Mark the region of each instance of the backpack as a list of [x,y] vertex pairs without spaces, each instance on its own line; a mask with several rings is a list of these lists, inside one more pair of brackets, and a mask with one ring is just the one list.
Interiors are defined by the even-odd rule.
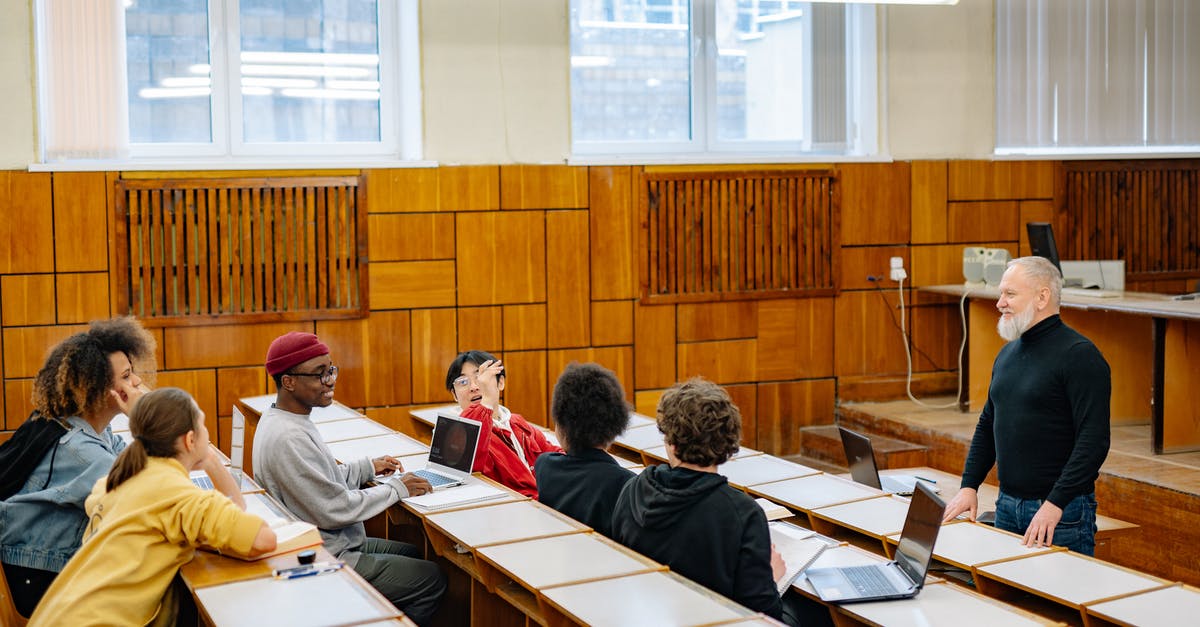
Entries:
[[56,448],[57,441],[70,430],[59,420],[46,418],[35,410],[29,417],[14,433],[12,437],[0,445],[0,501],[5,500],[20,491],[36,467],[51,448]]

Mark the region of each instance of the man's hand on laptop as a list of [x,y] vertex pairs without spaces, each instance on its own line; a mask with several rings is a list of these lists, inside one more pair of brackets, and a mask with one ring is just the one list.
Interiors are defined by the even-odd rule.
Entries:
[[947,503],[943,522],[948,522],[956,518],[964,512],[968,512],[968,520],[974,521],[976,519],[978,507],[978,495],[977,490],[964,487]]
[[372,459],[373,466],[375,475],[389,475],[401,472],[403,468],[399,460],[394,457],[387,455]]
[[430,493],[433,489],[430,483],[425,479],[411,473],[405,473],[405,474],[392,477],[387,482],[403,485],[409,496],[419,496]]

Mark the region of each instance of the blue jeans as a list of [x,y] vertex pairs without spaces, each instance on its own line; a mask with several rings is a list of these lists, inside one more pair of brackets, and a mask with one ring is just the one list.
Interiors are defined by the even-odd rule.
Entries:
[[[1079,496],[1071,500],[1063,510],[1060,520],[1054,531],[1052,543],[1089,556],[1094,555],[1095,543],[1097,502],[1094,493]],[[1001,491],[996,503],[995,527],[1023,535],[1044,501],[1040,499],[1022,499],[1011,496]]]

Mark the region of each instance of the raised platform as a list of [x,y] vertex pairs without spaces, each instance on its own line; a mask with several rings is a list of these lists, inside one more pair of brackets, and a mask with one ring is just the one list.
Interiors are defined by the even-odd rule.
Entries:
[[[1169,579],[1200,586],[1200,453],[1152,454],[1150,425],[1113,427],[1111,448],[1096,488],[1100,513],[1141,525],[1140,532],[1114,541],[1112,561]],[[907,400],[880,402],[845,403],[838,408],[839,422],[852,429],[925,446],[928,465],[947,472],[960,473],[977,419],[977,414],[960,412],[955,409],[928,409]],[[931,405],[951,403],[952,397],[925,399]]]

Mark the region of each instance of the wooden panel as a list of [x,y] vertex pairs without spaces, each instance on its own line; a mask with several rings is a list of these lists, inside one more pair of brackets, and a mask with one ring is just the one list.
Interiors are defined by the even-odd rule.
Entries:
[[882,295],[875,292],[844,292],[835,301],[835,372],[838,376],[865,374],[877,375],[903,373],[907,369],[901,336],[888,309],[898,306],[898,297],[895,290],[889,290]]
[[841,189],[841,244],[846,245],[897,244],[907,243],[910,238],[910,169],[908,163],[839,164]]
[[[411,435],[411,417],[409,407],[405,406],[399,407],[381,407],[367,408],[364,413],[369,418],[394,430]],[[416,468],[405,468],[405,470],[416,470]]]
[[913,363],[915,371],[942,370],[956,371],[959,367],[958,354],[963,335],[963,326],[957,299],[913,290],[908,292],[911,304],[909,311]]
[[547,332],[547,345],[556,348],[587,346],[590,338],[589,234],[589,219],[586,211],[548,211],[546,215],[546,280],[547,318],[549,325]]
[[178,370],[158,373],[156,383],[159,388],[166,387],[176,387],[184,390],[191,394],[200,408],[205,414],[205,425],[210,432],[210,438],[217,437],[220,446],[217,420],[218,416],[216,371],[212,369],[200,369],[198,370]]
[[680,380],[696,376],[701,376],[712,381],[723,384],[755,381],[757,377],[756,370],[756,339],[684,343],[679,344],[677,348],[677,360]]
[[1026,256],[1032,254],[1029,245],[1026,225],[1030,222],[1051,222],[1056,232],[1062,232],[1062,226],[1053,223],[1056,221],[1054,202],[1049,200],[1032,200],[1030,201],[1020,201],[1019,206],[1019,256]]
[[89,321],[109,317],[109,274],[105,272],[94,273],[73,273],[59,274],[55,276],[55,285],[57,308],[57,318],[59,323],[85,323]]
[[743,385],[729,385],[723,386],[739,410],[742,420],[742,445],[754,448],[759,447],[757,416],[757,386],[753,384],[745,384]]
[[368,266],[371,284],[371,307],[373,311],[395,309],[454,306],[456,288],[455,261],[414,261],[409,262],[386,262],[372,263]]
[[732,302],[697,303],[680,303],[677,308],[677,338],[679,342],[747,338],[755,337],[757,329],[757,301],[734,301]]
[[392,261],[419,261],[441,259],[453,259],[455,251],[454,242],[454,216],[450,214],[376,214],[369,216],[369,246],[371,262]]
[[532,305],[512,305],[503,307],[503,351],[509,351],[542,349],[547,347],[547,304],[534,304]]
[[0,318],[5,326],[45,325],[55,323],[55,287],[53,275],[43,274],[41,275],[14,275],[0,276]]
[[772,300],[759,302],[756,356],[758,381],[777,380],[833,376],[834,326],[834,298],[816,299]]
[[669,305],[654,306],[635,304],[634,315],[635,381],[636,389],[659,388],[668,387],[676,381],[676,351],[675,306]]
[[269,384],[265,366],[217,368],[217,402],[217,411],[219,416],[231,416],[233,404],[237,399],[265,394],[275,391],[273,383]]
[[445,376],[448,367],[458,353],[455,310],[450,309],[423,309],[411,311],[412,377],[412,404],[453,402],[453,397],[445,387]]
[[54,229],[56,269],[60,272],[108,271],[108,242],[109,190],[105,172],[59,172],[52,175],[52,184],[54,203]]
[[408,311],[374,312],[369,319],[354,321],[322,321],[317,323],[317,332],[330,346],[334,361],[343,369],[338,381],[338,397],[341,402],[356,408],[371,406],[406,404],[410,402],[410,316]]
[[[869,247],[841,247],[842,268],[839,286],[841,290],[886,288],[895,288],[896,282],[890,280],[890,258],[895,256],[903,259],[905,268],[911,271],[912,267],[909,255],[910,247],[898,246],[885,247],[879,246]],[[868,280],[868,276],[876,277],[879,281],[873,282]]]
[[438,196],[439,168],[397,168],[395,169],[373,169],[363,170],[367,189],[367,210],[372,214],[398,212],[427,212],[439,210]]
[[[1061,314],[1063,321],[1093,342],[1104,356],[1111,369],[1112,393],[1110,407],[1112,425],[1133,424],[1149,424],[1150,420],[1153,361],[1152,340],[1153,334],[1151,317],[1145,316],[1133,316],[1117,313],[1064,309]],[[996,321],[998,314],[994,312],[992,322]],[[1164,413],[1173,419],[1177,416]]]
[[[907,284],[915,287],[961,283],[965,280],[962,270],[963,245],[959,244],[931,245],[915,246],[911,247],[912,264],[909,270],[910,280]],[[1011,256],[1016,256],[1016,242],[984,242],[975,245],[990,248],[1005,248]]]
[[947,179],[948,167],[946,161],[913,161],[911,165],[911,243],[940,243],[947,240]]
[[[1195,399],[1195,391],[1198,387],[1196,364],[1200,362],[1200,322],[1192,321],[1170,320],[1167,324],[1164,355],[1163,434],[1163,451],[1186,448],[1194,449],[1200,445],[1200,406]],[[1117,383],[1116,372],[1114,368],[1114,387]]]
[[630,167],[590,167],[589,172],[589,207],[591,255],[591,297],[595,300],[637,298],[637,271],[635,265],[637,226],[634,187],[637,178]]
[[164,340],[159,346],[167,370],[223,367],[232,366],[257,366],[265,364],[267,351],[271,342],[278,337],[290,331],[314,332],[313,323],[272,323],[270,324],[179,327],[165,329]]
[[439,208],[443,211],[488,211],[500,209],[500,168],[496,166],[457,166],[455,167],[440,167],[438,188]]
[[513,211],[484,213],[458,217],[456,228],[458,286],[458,304],[463,305],[496,305],[504,303],[533,303],[546,301],[546,223],[543,211]]
[[657,406],[660,398],[665,390],[660,389],[654,390],[644,390],[635,392],[634,408],[636,412],[652,418],[656,417]]
[[991,377],[991,370],[996,356],[1005,343],[995,330],[998,316],[994,300],[969,299],[967,303],[968,311],[968,332],[970,340],[968,345],[969,399],[969,409],[972,413],[981,411],[985,402]]
[[763,383],[758,385],[757,410],[757,446],[765,452],[777,455],[788,455],[801,453],[800,428],[807,426],[833,424],[836,392],[836,382],[832,378],[778,383]]
[[512,411],[521,415],[532,423],[547,426],[551,424],[549,420],[548,391],[549,387],[546,362],[546,351],[506,351],[501,357],[506,370],[503,403]]
[[54,272],[51,177],[49,173],[28,173],[13,171],[0,171],[0,207],[4,208],[0,213],[0,274]]
[[33,378],[27,379],[8,379],[4,381],[4,402],[5,412],[4,423],[5,429],[16,430],[34,410],[34,405],[32,401]]
[[482,350],[495,354],[501,353],[503,345],[502,322],[502,307],[466,307],[457,309],[458,323],[458,351],[475,350]]
[[64,325],[60,326],[25,327],[7,328],[3,329],[4,378],[33,378],[42,365],[51,348],[72,334],[87,330],[86,325]]
[[547,386],[547,398],[552,400],[553,388],[566,366],[572,362],[586,363],[591,362],[597,363],[614,372],[624,388],[626,400],[633,401],[633,348],[627,346],[622,347],[552,350],[547,352],[547,369],[550,385]]
[[1055,161],[976,161],[954,160],[949,162],[948,177],[948,201],[966,200],[1053,199]]
[[634,343],[633,301],[599,301],[591,303],[592,331],[591,343],[594,346],[629,345]]
[[553,209],[586,208],[588,200],[588,168],[562,165],[505,165],[500,168],[501,209]]
[[984,241],[1018,241],[1020,234],[1018,230],[1019,218],[1018,202],[1013,201],[990,201],[986,202],[952,202],[948,204],[948,241],[970,243]]

